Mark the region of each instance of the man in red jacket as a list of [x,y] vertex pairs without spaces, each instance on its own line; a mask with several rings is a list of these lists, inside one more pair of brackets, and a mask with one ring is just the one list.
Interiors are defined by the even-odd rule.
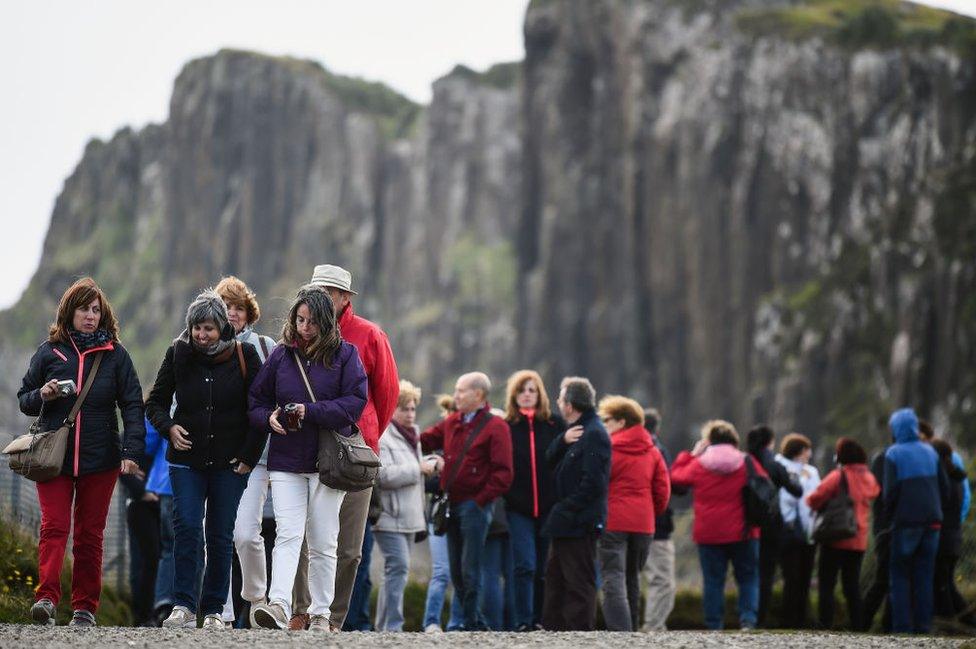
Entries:
[[484,551],[495,499],[507,492],[513,479],[511,436],[506,421],[492,414],[487,400],[491,385],[486,374],[475,372],[463,375],[457,381],[454,396],[457,411],[421,434],[421,444],[425,452],[443,449],[445,463],[441,473],[441,488],[449,495],[450,507],[448,542],[452,582],[463,606],[464,614],[463,629],[469,631],[488,630],[479,604]]
[[[378,454],[379,438],[391,420],[399,394],[399,379],[396,365],[387,336],[379,326],[354,313],[351,297],[358,294],[351,287],[352,275],[342,267],[331,265],[317,265],[314,270],[310,283],[328,292],[334,304],[342,338],[357,348],[368,379],[368,400],[358,424],[366,443]],[[330,609],[330,625],[336,629],[341,629],[349,609],[358,568],[362,559],[367,516],[372,489],[350,492],[345,495],[340,510],[340,529],[338,539],[335,593]],[[292,629],[303,629],[307,623],[307,609],[310,603],[307,578],[307,552],[303,552],[295,584]],[[369,567],[367,563],[364,567],[364,578]],[[367,543],[371,549],[371,538]]]

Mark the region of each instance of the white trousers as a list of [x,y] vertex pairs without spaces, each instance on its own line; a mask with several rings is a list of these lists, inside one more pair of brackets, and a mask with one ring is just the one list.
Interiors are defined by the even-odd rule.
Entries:
[[[267,589],[265,545],[261,535],[263,512],[270,483],[269,472],[265,464],[257,464],[249,475],[247,486],[242,496],[237,513],[234,531],[234,543],[241,567],[242,577],[242,598],[249,602],[264,602]],[[221,616],[224,621],[234,621],[232,584]]]
[[669,539],[652,541],[648,559],[643,569],[643,574],[646,585],[646,602],[643,631],[661,631],[666,630],[666,622],[674,606],[676,589],[675,576],[675,551],[673,541]]
[[303,542],[307,537],[309,561],[308,579],[311,602],[308,614],[328,616],[335,589],[340,508],[345,492],[329,488],[321,484],[318,473],[298,474],[271,470],[270,477],[277,531],[272,561],[272,577],[268,600],[279,603],[290,616],[293,588]]

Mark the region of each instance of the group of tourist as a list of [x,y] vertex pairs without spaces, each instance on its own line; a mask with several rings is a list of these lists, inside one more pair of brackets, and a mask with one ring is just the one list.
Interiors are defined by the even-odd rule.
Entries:
[[[966,608],[953,579],[969,504],[969,486],[960,456],[909,408],[890,416],[891,443],[869,466],[866,450],[850,436],[837,439],[832,467],[823,478],[812,464],[813,442],[791,432],[776,446],[775,432],[763,424],[750,430],[743,446],[733,423],[709,420],[692,448],[672,458],[659,438],[660,413],[622,395],[601,397],[585,377],[565,377],[552,403],[540,373],[524,369],[509,376],[501,409],[490,405],[491,379],[480,371],[458,377],[453,395],[438,399],[443,417],[425,429],[417,424],[422,388],[400,378],[385,332],[353,312],[352,276],[339,266],[321,265],[294,296],[277,341],[254,331],[261,312],[254,292],[237,277],[226,277],[188,304],[182,330],[169,345],[145,399],[107,296],[89,277],[75,282],[63,295],[47,338],[32,358],[18,395],[21,409],[48,430],[63,422],[87,380],[94,377],[72,426],[61,475],[36,485],[41,508],[39,582],[30,616],[40,624],[54,624],[69,530],[73,527],[72,626],[94,626],[101,588],[102,538],[109,505],[119,475],[129,497],[133,608],[137,623],[175,628],[223,629],[244,626],[324,632],[347,630],[403,631],[404,599],[414,542],[427,540],[431,562],[423,630],[593,630],[599,601],[608,631],[664,630],[675,599],[672,494],[692,493],[693,531],[702,573],[704,622],[708,629],[723,629],[725,579],[730,562],[737,586],[739,628],[768,627],[777,567],[783,576],[781,626],[806,628],[811,579],[817,567],[819,627],[834,628],[834,588],[839,574],[851,630],[868,630],[882,602],[890,602],[882,625],[887,631],[927,633],[934,613],[955,617]],[[345,491],[320,480],[320,439],[327,433],[361,437],[381,462],[373,488]],[[872,508],[877,571],[864,601],[859,588]],[[369,618],[369,560],[374,543],[385,564],[374,621]],[[838,510],[850,520],[841,533],[830,527]],[[448,621],[443,624],[447,582],[454,586]]]

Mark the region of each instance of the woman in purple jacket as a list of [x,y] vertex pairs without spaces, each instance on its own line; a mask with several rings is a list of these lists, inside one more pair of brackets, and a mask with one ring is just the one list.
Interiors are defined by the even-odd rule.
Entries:
[[[317,467],[319,429],[337,430],[341,434],[352,434],[351,426],[358,420],[367,400],[367,378],[356,348],[341,339],[332,302],[328,294],[317,287],[306,286],[299,289],[282,332],[282,343],[275,347],[255,379],[251,389],[249,417],[253,427],[271,434],[268,464],[277,530],[272,562],[272,577],[268,603],[257,604],[251,611],[252,626],[287,628],[291,613],[292,592],[303,539],[307,540],[309,553],[310,631],[329,631],[329,609],[333,599],[340,506],[345,492],[329,488],[320,483]],[[297,428],[289,430],[283,410],[287,404],[296,404],[299,421]],[[311,399],[297,363],[305,369],[315,397]]]

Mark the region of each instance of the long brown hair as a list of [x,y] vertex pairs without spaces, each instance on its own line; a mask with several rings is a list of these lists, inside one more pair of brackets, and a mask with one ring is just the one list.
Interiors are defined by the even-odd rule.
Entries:
[[527,381],[532,380],[535,384],[538,391],[538,403],[536,409],[537,418],[541,420],[548,420],[551,416],[550,402],[542,378],[536,371],[526,369],[517,371],[509,377],[506,388],[506,414],[505,419],[510,422],[516,422],[522,417],[517,402],[517,395]]
[[49,342],[61,342],[66,344],[70,342],[70,332],[73,322],[74,314],[77,309],[87,305],[97,298],[100,304],[101,315],[98,328],[104,329],[115,343],[119,341],[119,327],[112,307],[104,293],[91,277],[83,277],[70,286],[61,297],[56,314],[55,322],[50,325],[49,332]]
[[319,287],[311,285],[305,285],[299,289],[282,330],[282,339],[288,345],[294,344],[298,338],[296,322],[298,308],[304,303],[308,308],[312,319],[319,328],[319,335],[305,348],[305,354],[310,360],[321,363],[327,367],[331,366],[332,362],[342,343],[333,302],[326,291]]

